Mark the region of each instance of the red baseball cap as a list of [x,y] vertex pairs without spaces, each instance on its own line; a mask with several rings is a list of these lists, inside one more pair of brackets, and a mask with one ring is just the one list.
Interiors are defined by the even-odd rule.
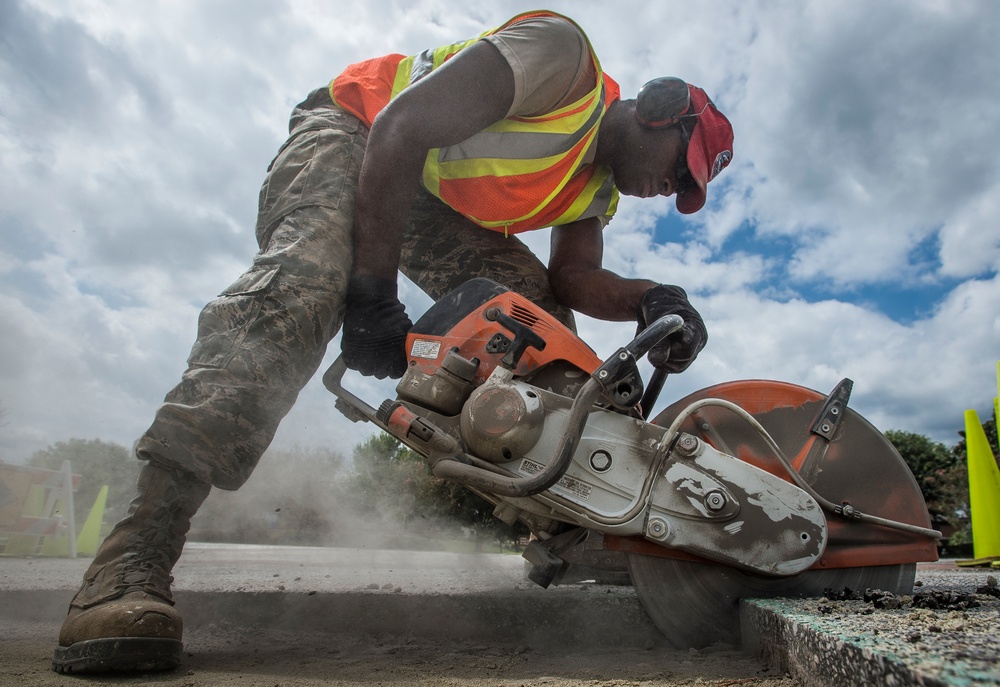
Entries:
[[686,153],[687,167],[695,183],[677,194],[676,201],[677,210],[683,214],[692,214],[701,209],[706,201],[706,186],[731,162],[734,136],[732,126],[726,117],[718,110],[704,91],[698,87],[687,84],[691,99],[690,111],[696,118],[696,123],[691,134]]

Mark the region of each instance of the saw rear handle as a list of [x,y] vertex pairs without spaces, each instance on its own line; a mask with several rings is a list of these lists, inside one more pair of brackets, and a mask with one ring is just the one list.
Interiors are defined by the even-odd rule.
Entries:
[[[653,322],[625,346],[617,351],[593,372],[574,398],[566,426],[553,458],[538,472],[528,476],[514,475],[493,464],[467,454],[455,438],[397,401],[387,400],[376,410],[341,386],[347,367],[340,356],[323,375],[324,386],[337,397],[336,408],[353,421],[370,421],[426,457],[434,476],[505,497],[527,497],[546,491],[563,477],[577,448],[593,405],[602,395],[618,409],[628,410],[644,399],[644,389],[637,363],[653,346],[683,327],[683,319],[676,315],[667,315]],[[496,367],[485,384],[510,382],[516,361],[506,360]],[[544,339],[536,335],[520,348],[521,353],[528,346],[539,348],[545,345]],[[496,318],[499,323],[506,326],[504,319]]]

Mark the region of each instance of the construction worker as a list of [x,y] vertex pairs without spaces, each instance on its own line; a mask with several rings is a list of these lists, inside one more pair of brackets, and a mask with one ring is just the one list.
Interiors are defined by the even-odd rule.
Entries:
[[[655,78],[632,100],[621,100],[617,84],[603,72],[585,34],[573,21],[550,12],[531,12],[473,39],[409,57],[390,55],[353,65],[294,109],[288,139],[271,164],[261,191],[256,236],[260,249],[250,269],[204,308],[186,371],[134,448],[144,462],[130,512],[105,539],[70,606],[54,657],[54,669],[63,672],[169,669],[180,663],[182,623],[170,596],[171,570],[180,555],[190,521],[213,486],[234,491],[246,481],[302,387],[316,372],[330,340],[342,329],[342,354],[348,366],[369,376],[399,378],[406,368],[404,340],[411,323],[397,296],[397,271],[402,271],[435,300],[472,277],[488,277],[525,296],[573,328],[573,310],[610,321],[638,321],[640,328],[668,313],[682,315],[685,329],[650,352],[651,363],[677,373],[687,367],[706,343],[706,327],[681,288],[653,279],[626,279],[602,268],[602,231],[616,210],[619,193],[643,197],[675,195],[678,211],[692,214],[705,204],[706,185],[732,157],[732,127],[702,90],[673,78]],[[550,259],[544,264],[514,235],[552,226]]]

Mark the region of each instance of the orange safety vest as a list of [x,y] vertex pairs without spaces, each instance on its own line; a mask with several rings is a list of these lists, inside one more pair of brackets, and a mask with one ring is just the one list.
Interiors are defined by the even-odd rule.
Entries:
[[[582,165],[586,154],[595,143],[598,127],[610,104],[621,97],[617,82],[604,74],[591,46],[590,50],[597,76],[595,87],[578,101],[542,116],[504,118],[457,145],[429,150],[421,177],[425,188],[455,210],[487,229],[514,233],[563,224],[591,217],[610,217],[616,212],[619,195],[609,168],[591,163]],[[479,39],[525,19],[542,16],[567,18],[552,12],[542,11],[518,15],[502,26],[465,41],[412,56],[393,54],[351,65],[330,83],[330,94],[335,103],[370,126],[379,112],[400,92]]]

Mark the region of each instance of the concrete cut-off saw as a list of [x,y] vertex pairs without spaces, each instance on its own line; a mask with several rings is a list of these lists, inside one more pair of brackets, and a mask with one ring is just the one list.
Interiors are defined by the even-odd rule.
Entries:
[[438,301],[414,325],[407,338],[408,368],[396,387],[397,397],[375,409],[342,387],[345,366],[339,358],[324,375],[325,386],[338,397],[337,408],[354,421],[370,421],[424,457],[436,477],[462,484],[495,505],[494,516],[508,523],[523,521],[534,535],[524,554],[529,578],[544,587],[573,580],[631,584],[652,621],[677,648],[699,648],[719,642],[739,644],[738,604],[741,598],[822,596],[827,589],[877,589],[898,594],[912,593],[917,561],[936,561],[938,532],[934,531],[919,487],[903,460],[883,435],[847,405],[853,383],[845,379],[828,395],[788,383],[755,379],[722,383],[677,400],[652,419],[647,418],[664,381],[657,371],[645,385],[637,363],[652,346],[684,325],[678,316],[662,317],[604,361],[572,331],[528,300],[487,279],[473,279]]

